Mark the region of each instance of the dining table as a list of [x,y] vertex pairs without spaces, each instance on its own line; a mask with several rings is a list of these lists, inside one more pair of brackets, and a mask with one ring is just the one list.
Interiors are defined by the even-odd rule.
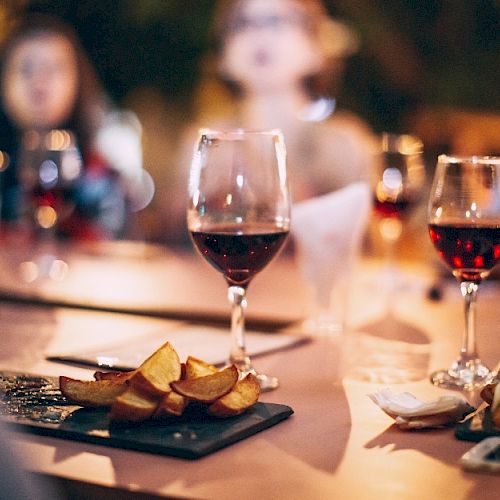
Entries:
[[[256,369],[279,377],[278,389],[260,394],[259,402],[286,406],[293,412],[287,418],[199,457],[189,458],[160,453],[153,449],[133,449],[104,442],[80,441],[55,434],[35,432],[28,426],[9,422],[8,428],[24,469],[50,481],[67,498],[313,499],[486,500],[500,498],[500,475],[465,470],[460,458],[477,443],[457,438],[455,425],[422,430],[403,430],[368,397],[387,387],[395,393],[409,393],[426,402],[448,394],[461,396],[474,407],[481,403],[478,391],[461,393],[433,386],[429,381],[430,372],[448,366],[459,351],[464,320],[462,299],[456,281],[443,279],[439,297],[428,295],[437,275],[435,261],[398,260],[396,281],[388,288],[381,259],[360,255],[348,284],[347,322],[343,332],[316,331],[306,326],[314,308],[314,297],[291,252],[285,252],[264,269],[249,286],[247,316],[249,334],[264,335],[271,346],[253,357]],[[97,368],[76,358],[78,353],[106,351],[137,352],[154,340],[181,342],[183,332],[218,330],[228,351],[220,354],[223,360],[229,350],[229,308],[224,280],[194,251],[136,242],[112,242],[61,246],[56,258],[65,264],[63,275],[43,276],[27,272],[28,255],[3,249],[0,255],[2,278],[0,285],[0,371],[91,380]],[[477,309],[478,350],[484,362],[492,367],[499,363],[500,283],[495,279],[482,284]],[[191,347],[196,353],[212,347],[199,340]]]

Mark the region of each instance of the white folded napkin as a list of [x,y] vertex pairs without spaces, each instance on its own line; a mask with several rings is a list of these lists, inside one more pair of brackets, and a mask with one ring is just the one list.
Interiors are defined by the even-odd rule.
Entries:
[[448,426],[459,421],[468,413],[473,410],[464,398],[453,395],[444,395],[434,400],[425,402],[418,399],[413,395],[407,392],[396,394],[387,388],[368,395],[372,401],[380,407],[386,414],[395,419],[395,423],[403,430],[428,428]]
[[365,182],[356,182],[334,192],[298,203],[293,207],[291,233],[294,240],[300,267],[305,278],[314,290],[319,308],[325,310],[329,308],[332,289],[336,283],[347,281],[354,259],[357,255],[367,222],[369,217],[371,205],[371,192],[369,184]]

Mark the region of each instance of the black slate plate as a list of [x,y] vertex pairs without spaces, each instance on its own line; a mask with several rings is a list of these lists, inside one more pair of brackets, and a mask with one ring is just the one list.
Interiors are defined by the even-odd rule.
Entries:
[[8,381],[20,374],[4,373],[0,375],[0,394],[7,405],[0,407],[0,418],[24,431],[66,439],[189,459],[199,458],[250,436],[276,424],[293,414],[293,410],[289,406],[271,403],[258,403],[241,415],[223,419],[209,416],[200,408],[192,407],[181,417],[167,417],[160,420],[150,420],[139,424],[121,425],[110,424],[106,410],[85,409],[78,406],[68,405],[55,389],[57,383],[49,377],[24,376],[19,384],[9,385]]
[[458,424],[455,429],[455,435],[457,439],[469,441],[478,442],[488,437],[496,436],[500,436],[500,430],[494,427],[491,412],[489,408],[484,411],[484,416],[479,427],[471,429],[471,424],[474,419],[470,419]]

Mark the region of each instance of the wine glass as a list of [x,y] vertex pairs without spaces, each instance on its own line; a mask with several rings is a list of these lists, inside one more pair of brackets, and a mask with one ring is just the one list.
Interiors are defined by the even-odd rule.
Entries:
[[290,215],[290,198],[288,188],[286,168],[286,155],[283,137],[280,131],[249,131],[237,130],[225,132],[206,130],[201,130],[191,167],[188,190],[190,198],[187,213],[188,229],[195,247],[208,262],[223,275],[228,285],[228,297],[232,305],[230,363],[234,363],[243,374],[250,372],[257,374],[262,390],[269,390],[278,387],[278,378],[255,372],[245,346],[244,310],[246,306],[246,289],[252,278],[268,264],[281,248],[289,233]]
[[83,170],[82,158],[72,133],[63,129],[55,129],[47,131],[29,131],[24,134],[19,158],[20,183],[24,199],[24,214],[22,214],[22,221],[33,244],[30,259],[21,263],[20,269],[22,278],[26,281],[33,281],[40,278],[63,279],[68,269],[67,264],[57,256],[56,243],[58,229],[68,218],[74,209],[74,190]]
[[402,234],[404,220],[410,211],[419,200],[425,183],[425,170],[423,158],[423,142],[417,137],[412,135],[383,132],[380,137],[380,147],[376,159],[375,170],[373,174],[374,194],[374,212],[378,222],[378,229],[384,245],[389,293],[394,288],[396,277],[394,262],[394,255],[395,247]]
[[451,269],[452,273],[460,283],[460,289],[465,303],[465,328],[459,356],[447,370],[438,371],[431,375],[432,384],[448,388],[471,390],[488,382],[493,375],[480,359],[476,348],[475,327],[475,310],[478,288],[483,279],[487,277],[500,258],[500,157],[453,157],[441,155],[438,160],[428,208],[429,235],[439,255]]

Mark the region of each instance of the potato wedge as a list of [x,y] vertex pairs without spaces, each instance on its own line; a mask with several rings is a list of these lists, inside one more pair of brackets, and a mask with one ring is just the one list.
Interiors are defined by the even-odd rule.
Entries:
[[162,396],[171,391],[170,384],[172,381],[179,380],[181,376],[181,364],[177,353],[170,343],[168,341],[142,363],[129,380],[130,384],[141,391],[154,396]]
[[111,421],[134,422],[145,420],[153,415],[158,405],[159,398],[142,392],[134,387],[128,387],[127,390],[117,397],[112,404],[110,414],[109,416]]
[[183,378],[190,379],[197,378],[215,373],[219,371],[217,367],[197,358],[192,356],[188,356],[186,360],[185,367],[185,377]]
[[124,381],[129,379],[135,374],[135,370],[130,371],[110,371],[112,372],[98,371],[94,372],[94,380],[122,380]]
[[497,383],[491,383],[493,384],[488,384],[483,387],[480,393],[481,398],[486,402],[489,404],[491,404],[493,400],[493,396],[495,391],[496,386],[500,384]]
[[496,428],[500,429],[500,384],[497,383],[494,389],[493,397],[491,405],[491,409],[493,421]]
[[107,407],[111,406],[115,399],[124,392],[128,388],[124,380],[106,380],[88,381],[78,380],[63,376],[59,376],[59,382],[60,390],[65,397],[72,402],[85,407]]
[[238,368],[234,365],[230,365],[224,369],[215,373],[198,378],[173,381],[170,385],[175,392],[195,401],[206,403],[210,403],[230,392],[238,380]]
[[173,391],[172,391],[163,396],[156,409],[154,414],[155,416],[170,415],[181,416],[189,403],[189,399]]
[[255,404],[258,400],[260,393],[260,385],[256,376],[250,372],[246,377],[238,381],[233,389],[229,393],[213,402],[206,411],[211,415],[219,417],[228,417],[238,415],[242,413]]

